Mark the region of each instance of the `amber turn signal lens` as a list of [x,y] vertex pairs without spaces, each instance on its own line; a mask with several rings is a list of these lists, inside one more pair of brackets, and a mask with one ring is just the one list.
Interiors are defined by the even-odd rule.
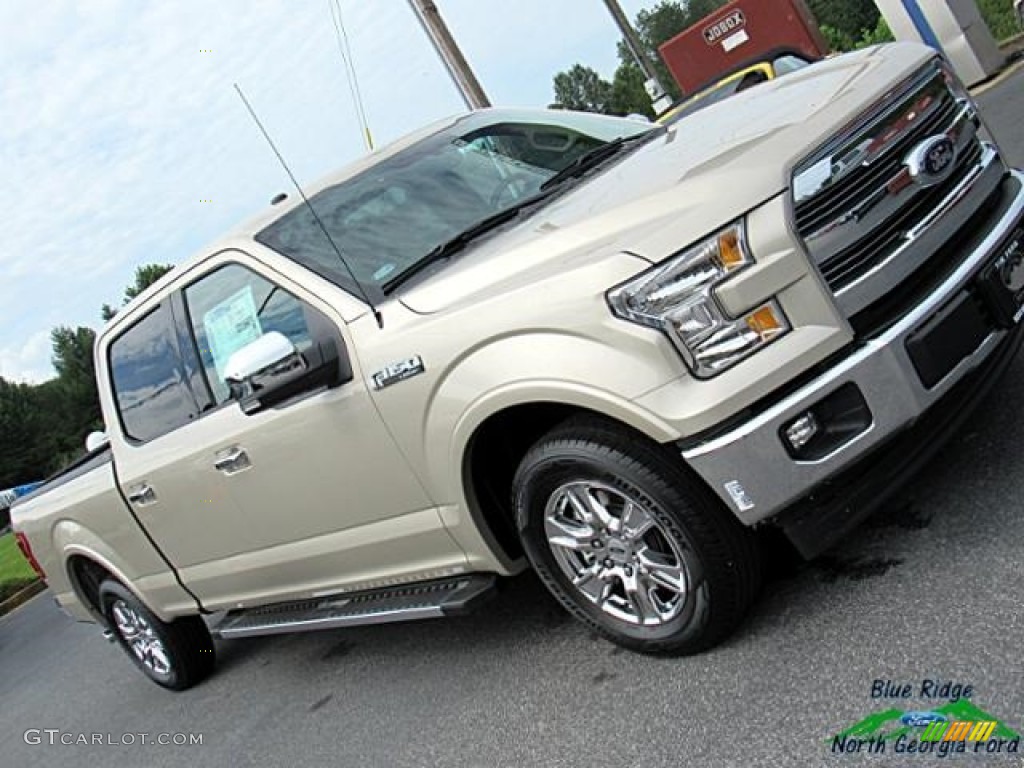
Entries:
[[771,306],[763,306],[746,317],[746,322],[749,328],[763,339],[769,339],[785,328],[785,324],[776,315],[774,308]]
[[722,265],[727,271],[731,271],[745,264],[746,260],[741,249],[738,229],[732,228],[720,234],[718,240],[719,257]]

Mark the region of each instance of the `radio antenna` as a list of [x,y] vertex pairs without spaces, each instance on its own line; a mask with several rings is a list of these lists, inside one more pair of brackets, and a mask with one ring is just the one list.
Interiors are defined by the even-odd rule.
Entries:
[[324,224],[305,194],[292,172],[258,117],[250,103],[236,82],[234,87],[246,108],[287,174],[307,208],[356,286],[376,319],[379,328],[383,328],[383,319],[379,310],[371,299],[366,289],[358,279]]

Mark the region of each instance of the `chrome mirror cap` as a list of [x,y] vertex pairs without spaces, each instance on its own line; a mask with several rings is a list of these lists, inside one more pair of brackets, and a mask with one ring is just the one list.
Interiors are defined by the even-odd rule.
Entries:
[[224,379],[230,384],[241,384],[261,374],[274,372],[271,370],[283,365],[290,366],[298,354],[296,347],[285,335],[277,331],[270,331],[231,354],[224,368]]

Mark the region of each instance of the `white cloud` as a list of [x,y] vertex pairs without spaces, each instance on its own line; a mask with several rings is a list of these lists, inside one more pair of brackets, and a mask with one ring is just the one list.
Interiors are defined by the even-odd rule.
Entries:
[[52,378],[55,374],[50,361],[51,346],[49,332],[39,331],[32,335],[21,346],[6,347],[0,348],[0,376],[9,381],[37,383]]
[[[326,0],[189,0],[173,3],[138,3],[121,0],[2,0],[0,8],[0,164],[0,211],[0,376],[36,380],[49,377],[49,330],[56,325],[99,325],[99,305],[116,302],[139,263],[178,262],[242,218],[259,211],[276,191],[288,190],[289,183],[232,89],[234,81],[242,86],[300,180],[310,180],[363,154],[362,136],[348,90]],[[441,10],[495,104],[542,105],[550,102],[552,74],[580,60],[610,77],[615,64],[616,29],[598,0],[443,0]],[[426,123],[463,107],[405,0],[341,0],[370,126],[379,143],[390,140]],[[629,0],[623,4],[630,15],[652,2]]]

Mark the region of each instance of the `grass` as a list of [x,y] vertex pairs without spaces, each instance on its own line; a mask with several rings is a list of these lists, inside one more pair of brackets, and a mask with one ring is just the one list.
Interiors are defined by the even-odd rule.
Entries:
[[0,537],[0,602],[4,599],[26,585],[36,580],[36,575],[28,564],[18,548],[12,533],[7,533]]
[[978,7],[983,18],[989,27],[996,41],[1002,41],[1015,35],[1020,32],[1012,6],[1012,0],[978,0]]

